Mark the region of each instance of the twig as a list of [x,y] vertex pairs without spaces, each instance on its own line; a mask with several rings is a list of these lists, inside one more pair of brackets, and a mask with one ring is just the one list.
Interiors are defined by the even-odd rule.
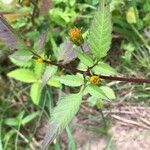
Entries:
[[122,122],[124,122],[130,124],[136,125],[136,126],[144,128],[150,130],[150,127],[149,127],[145,125],[143,125],[139,123],[132,120],[125,119],[120,117],[116,115],[112,115],[112,117]]
[[[103,79],[113,81],[121,81],[126,82],[137,83],[141,84],[146,83],[150,83],[150,79],[136,78],[131,78],[119,77],[115,77],[109,76],[99,75],[101,79]],[[53,62],[49,60],[45,59],[42,58],[44,63],[46,63],[50,65],[54,65],[60,68],[71,71],[73,74],[79,73],[89,75],[91,75],[91,71],[90,73],[91,68],[90,68],[86,71],[82,71],[77,69],[73,67],[74,68],[69,68],[65,65],[59,63]],[[33,55],[39,58],[41,58],[41,56],[40,56],[34,52],[32,51],[30,51],[34,54]]]

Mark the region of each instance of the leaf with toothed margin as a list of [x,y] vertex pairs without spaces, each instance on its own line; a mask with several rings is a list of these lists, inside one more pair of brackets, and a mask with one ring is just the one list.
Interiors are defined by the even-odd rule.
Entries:
[[106,0],[101,0],[97,11],[96,12],[93,19],[89,30],[88,41],[89,46],[91,50],[91,51],[95,57],[99,60],[107,55],[107,53],[110,47],[111,41],[112,24],[111,21],[111,15],[108,1]]
[[82,100],[82,94],[81,92],[76,94],[71,94],[64,97],[59,101],[57,105],[54,109],[52,113],[52,116],[50,120],[49,126],[47,130],[46,135],[44,138],[44,140],[42,146],[42,150],[45,150],[48,144],[52,142],[57,136],[59,134],[63,131],[63,130],[69,123],[78,111]]

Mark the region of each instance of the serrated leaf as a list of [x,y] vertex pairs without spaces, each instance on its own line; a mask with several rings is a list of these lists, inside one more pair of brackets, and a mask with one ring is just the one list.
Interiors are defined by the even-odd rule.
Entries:
[[106,86],[101,86],[100,89],[106,94],[109,99],[115,99],[116,97],[114,92],[110,87]]
[[57,71],[57,67],[55,66],[47,66],[44,73],[42,80],[42,88],[46,85],[48,81]]
[[75,87],[83,85],[84,81],[82,77],[80,77],[77,75],[62,75],[64,76],[56,77],[54,78],[56,79],[62,83],[63,84],[68,86]]
[[61,133],[64,128],[65,128],[75,115],[78,111],[82,100],[82,94],[80,93],[76,94],[71,94],[66,96],[59,101],[57,105],[54,109],[52,113],[52,116],[50,120],[50,124],[48,128],[47,133],[44,139],[43,144],[42,150],[45,150],[47,146],[57,135]]
[[41,83],[37,83],[39,82],[32,84],[30,91],[30,95],[34,104],[38,105],[40,101],[41,91]]
[[76,50],[77,55],[81,62],[87,66],[90,67],[94,65],[94,61],[92,59],[88,54],[84,53],[79,50]]
[[36,82],[37,80],[33,71],[29,69],[28,69],[20,68],[22,69],[17,69],[12,71],[7,74],[8,76],[17,80],[28,83]]
[[103,99],[107,99],[108,100],[109,99],[105,93],[104,93],[102,89],[101,90],[99,86],[98,88],[98,86],[93,84],[89,84],[86,88],[87,92],[91,94],[92,96]]
[[16,65],[16,66],[23,67],[32,67],[30,66],[34,63],[33,62],[32,60],[26,61],[21,61],[17,60],[12,57],[9,57],[12,63]]
[[16,51],[12,54],[9,56],[11,58],[16,60],[17,61],[27,62],[27,61],[31,60],[31,59],[33,56],[30,51],[29,51],[25,49],[24,50],[20,50]]
[[111,15],[109,5],[107,1],[108,0],[101,0],[98,9],[95,14],[94,19],[92,21],[89,31],[88,39],[88,43],[92,53],[93,53],[95,57],[99,60],[103,57],[106,56],[108,51],[110,47],[111,41],[111,36],[112,28],[111,19]]
[[95,66],[92,70],[94,73],[94,74],[101,75],[113,75],[118,74],[116,72],[112,67],[105,63],[101,62],[99,62],[99,64]]

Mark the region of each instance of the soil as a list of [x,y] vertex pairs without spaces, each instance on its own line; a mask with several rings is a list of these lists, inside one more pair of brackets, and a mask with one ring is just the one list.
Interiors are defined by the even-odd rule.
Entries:
[[[79,112],[72,122],[71,125],[73,128],[73,136],[77,145],[77,150],[150,150],[150,107],[147,106],[143,103],[134,104],[122,102],[123,103],[117,103],[111,104],[111,111],[109,106],[107,104],[103,112],[103,113],[106,119],[110,122],[108,131],[108,135],[101,134],[91,131],[92,128],[98,129],[102,128],[102,122],[100,118],[100,113],[96,109],[89,106],[85,104],[82,104]],[[62,145],[61,149],[63,150],[67,150],[67,137],[65,131],[61,136]],[[44,131],[42,128],[42,135],[40,138],[41,143],[44,135]],[[45,124],[43,127],[45,128]]]
[[[79,128],[75,130],[74,135],[75,140],[77,144],[78,150],[86,150],[84,149],[93,150],[134,150],[132,149],[139,150],[150,150],[150,107],[146,106],[142,104],[135,104],[121,103],[123,104],[117,103],[119,104],[113,104],[113,107],[111,111],[111,121],[110,125],[109,132],[112,136],[112,140],[109,140],[108,136],[96,135],[96,134],[84,129]],[[81,110],[79,111],[85,113],[86,115],[90,113],[94,113],[98,115],[94,109],[90,108],[87,109],[85,106],[82,106],[83,111]],[[103,112],[105,116],[109,116],[107,115],[110,114],[110,109],[109,111],[106,107]],[[86,120],[85,122],[84,120],[84,124],[86,124]],[[90,123],[88,122],[87,122],[88,125]],[[83,121],[81,121],[82,123],[83,125]]]

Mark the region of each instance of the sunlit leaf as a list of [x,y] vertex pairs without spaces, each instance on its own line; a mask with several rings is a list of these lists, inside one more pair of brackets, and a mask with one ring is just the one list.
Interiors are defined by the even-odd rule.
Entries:
[[115,70],[115,69],[112,68],[112,67],[105,63],[101,62],[99,62],[99,64],[95,66],[92,70],[95,74],[100,75],[113,75],[117,74]]
[[22,69],[17,69],[12,71],[7,74],[8,76],[17,80],[28,83],[36,82],[37,80],[35,77],[35,75],[33,71],[28,69],[20,68]]
[[38,83],[33,83],[30,90],[30,95],[34,104],[38,105],[40,101],[41,91],[41,83],[40,83],[36,82]]
[[64,76],[56,77],[54,78],[56,79],[62,83],[63,84],[68,86],[75,87],[83,85],[84,82],[83,77],[82,77],[75,75],[62,75]]
[[95,57],[99,60],[105,56],[106,56],[109,49],[110,48],[111,40],[112,25],[111,20],[111,15],[108,1],[106,0],[101,0],[98,9],[95,14],[93,19],[89,30],[88,43],[92,53],[93,53]]
[[103,99],[108,99],[107,95],[105,94],[101,88],[96,85],[92,84],[89,84],[86,88],[87,92],[91,94],[92,96]]

